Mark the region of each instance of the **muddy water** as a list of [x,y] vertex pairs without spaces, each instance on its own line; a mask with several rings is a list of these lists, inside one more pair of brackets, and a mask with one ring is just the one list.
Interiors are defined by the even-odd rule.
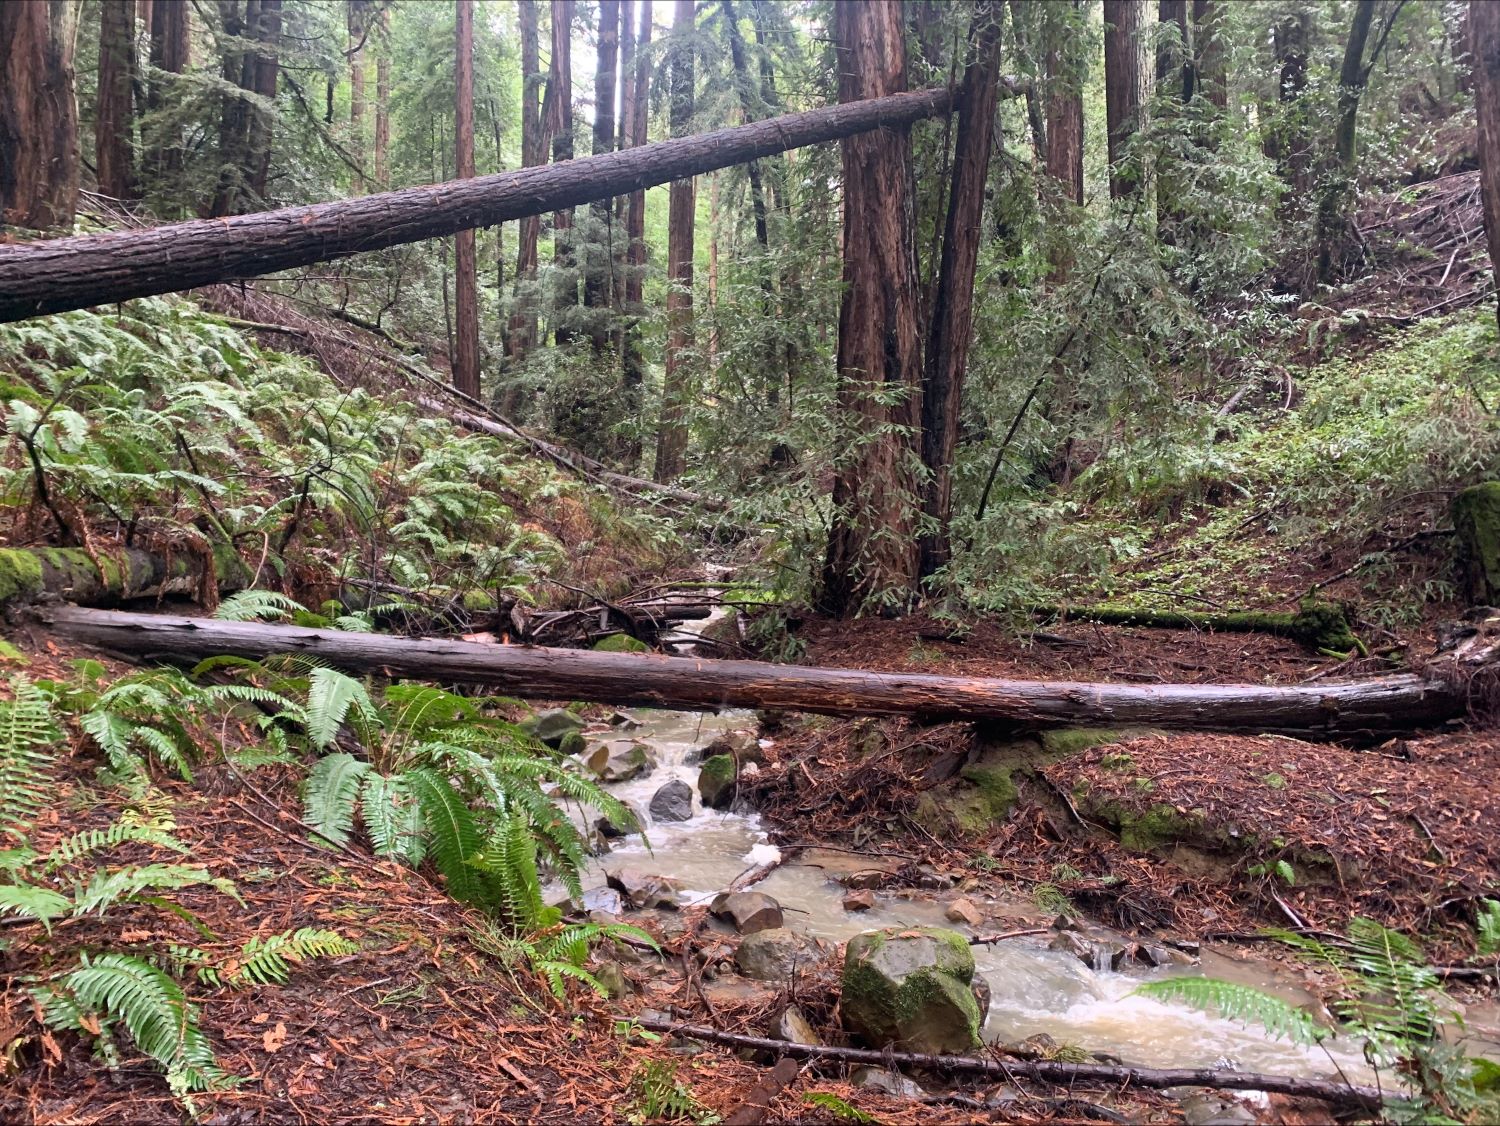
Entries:
[[[1138,984],[1173,973],[1208,973],[1268,989],[1299,1005],[1311,999],[1273,967],[1205,951],[1204,968],[1095,973],[1070,953],[1047,950],[1044,935],[974,947],[977,967],[991,985],[992,1003],[985,1029],[986,1039],[1012,1042],[1041,1032],[1091,1051],[1112,1053],[1130,1063],[1158,1067],[1230,1067],[1270,1073],[1335,1077],[1340,1069],[1353,1082],[1373,1080],[1355,1044],[1309,1049],[1271,1038],[1261,1029],[1133,994]],[[745,872],[780,856],[755,816],[701,809],[695,793],[693,818],[686,822],[649,825],[646,845],[638,835],[619,841],[585,873],[584,888],[603,886],[606,869],[627,865],[682,882],[686,904],[704,902]],[[883,861],[822,848],[809,848],[755,886],[781,903],[789,927],[838,943],[867,929],[940,924],[973,935],[973,929],[946,921],[941,904],[925,898],[877,892],[875,909],[859,913],[844,912],[838,875]],[[660,765],[646,777],[608,787],[615,795],[645,811],[655,790],[676,777],[695,787],[698,767],[683,761],[688,752],[731,730],[753,728],[754,716],[743,712],[712,716],[680,712],[641,710],[631,713],[641,727],[607,734],[638,739],[653,747]],[[969,895],[988,918],[985,933],[1036,925],[1037,911],[1030,902]],[[900,858],[884,858],[890,867]]]

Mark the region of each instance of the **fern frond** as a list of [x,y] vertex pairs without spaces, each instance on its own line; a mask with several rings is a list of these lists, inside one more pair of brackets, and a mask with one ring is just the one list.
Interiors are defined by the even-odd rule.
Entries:
[[402,775],[419,803],[433,861],[445,878],[449,892],[458,900],[483,909],[492,909],[495,905],[495,894],[487,874],[470,862],[483,853],[483,841],[472,813],[445,777],[430,767],[414,767]]
[[352,711],[358,716],[369,720],[376,716],[376,708],[363,683],[332,668],[321,667],[311,670],[305,720],[309,740],[315,748],[323,749],[333,744],[341,726]]
[[224,600],[213,615],[214,619],[237,622],[264,621],[282,621],[295,612],[306,609],[301,603],[279,592],[259,589],[238,591]]
[[1426,1040],[1435,1037],[1440,1014],[1437,999],[1441,983],[1419,946],[1408,937],[1371,919],[1356,916],[1347,926],[1350,948],[1346,955],[1350,967],[1359,978],[1361,996],[1357,1004],[1357,1020],[1371,1031],[1404,1040]]
[[1477,953],[1487,956],[1500,953],[1500,901],[1486,899],[1481,901],[1477,919]]
[[61,841],[43,859],[43,865],[49,871],[70,863],[76,862],[89,854],[132,842],[146,843],[186,855],[191,851],[189,847],[166,831],[158,824],[121,819],[103,829],[85,830]]
[[340,752],[322,757],[310,772],[304,788],[304,815],[307,822],[329,839],[338,844],[346,843],[352,831],[361,780],[370,769],[370,764],[347,753]]
[[8,913],[40,921],[49,932],[51,920],[69,912],[74,906],[72,899],[48,888],[27,884],[0,884],[0,917]]
[[90,958],[86,953],[79,968],[64,976],[57,985],[72,996],[76,1008],[70,1013],[46,1011],[48,1022],[67,1021],[65,1026],[78,1027],[80,1011],[94,1011],[109,1021],[123,1024],[139,1050],[162,1066],[175,1093],[226,1086],[234,1080],[222,1069],[181,988],[161,970],[136,957],[109,952]]
[[552,994],[560,1001],[566,1000],[566,980],[570,978],[581,982],[601,997],[607,995],[607,991],[597,978],[585,969],[566,961],[535,960],[532,964],[534,970],[542,976]]
[[49,797],[49,774],[55,762],[54,748],[61,738],[54,714],[50,695],[27,678],[15,677],[10,680],[12,699],[0,701],[0,834],[25,842],[37,813]]
[[1332,1034],[1312,1014],[1281,999],[1250,986],[1209,978],[1182,976],[1141,984],[1134,993],[1161,1001],[1183,1003],[1196,1008],[1215,1011],[1223,1018],[1261,1024],[1271,1035],[1298,1043],[1312,1045]]
[[360,806],[363,820],[376,856],[398,858],[414,866],[419,863],[423,854],[422,821],[421,810],[404,777],[384,775],[371,770],[365,777]]
[[359,947],[333,931],[314,928],[303,928],[263,938],[253,937],[244,944],[237,959],[231,966],[220,968],[215,977],[231,985],[285,983],[289,976],[289,964],[299,964],[316,958],[342,956],[356,952]]
[[114,872],[98,871],[86,886],[76,893],[73,914],[79,917],[96,911],[101,915],[110,907],[119,902],[143,898],[149,893],[199,885],[210,885],[222,890],[228,882],[214,878],[205,868],[195,866],[153,864],[128,867]]

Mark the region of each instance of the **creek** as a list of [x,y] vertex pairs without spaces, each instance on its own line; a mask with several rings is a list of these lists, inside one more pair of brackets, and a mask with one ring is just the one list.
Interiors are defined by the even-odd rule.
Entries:
[[[1353,1083],[1375,1082],[1357,1044],[1348,1040],[1313,1049],[1270,1037],[1263,1029],[1134,993],[1139,983],[1171,974],[1205,974],[1263,988],[1301,1006],[1314,1001],[1285,966],[1242,958],[1226,950],[1204,949],[1200,966],[1096,972],[1071,953],[1048,949],[1048,934],[974,946],[977,969],[989,982],[993,999],[984,1031],[986,1040],[1012,1042],[1040,1033],[1089,1051],[1113,1053],[1128,1063],[1156,1067],[1230,1067],[1269,1073],[1337,1078],[1340,1070]],[[838,944],[866,929],[941,925],[971,936],[1047,923],[1031,900],[966,893],[987,919],[980,930],[946,920],[943,905],[928,893],[877,892],[874,908],[856,913],[843,910],[844,889],[835,878],[854,870],[896,866],[896,858],[862,856],[825,848],[804,847],[753,887],[780,902],[788,927]],[[605,886],[606,872],[625,865],[680,882],[683,906],[706,902],[741,875],[781,856],[756,814],[703,809],[695,791],[690,820],[647,824],[646,833],[620,839],[584,873],[584,889]],[[755,728],[754,714],[732,711],[716,715],[645,709],[627,713],[635,728],[588,734],[642,741],[654,751],[658,765],[647,774],[606,788],[644,814],[655,791],[674,778],[695,786],[699,769],[692,753],[723,733]]]

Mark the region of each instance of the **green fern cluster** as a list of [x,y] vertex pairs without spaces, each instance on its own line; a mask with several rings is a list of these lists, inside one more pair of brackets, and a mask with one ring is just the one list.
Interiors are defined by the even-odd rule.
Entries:
[[1477,917],[1477,953],[1486,956],[1500,954],[1500,901],[1489,899],[1481,901]]
[[708,1126],[721,1121],[720,1116],[705,1108],[692,1091],[678,1080],[671,1063],[661,1060],[648,1060],[640,1065],[632,1076],[631,1097],[626,1116],[628,1122],[635,1123],[666,1121],[686,1121]]
[[288,980],[291,966],[319,958],[343,956],[357,952],[358,946],[333,931],[315,928],[299,928],[264,937],[251,937],[232,957],[220,959],[201,949],[173,945],[168,952],[168,963],[178,974],[192,970],[200,982],[213,987],[284,983]]

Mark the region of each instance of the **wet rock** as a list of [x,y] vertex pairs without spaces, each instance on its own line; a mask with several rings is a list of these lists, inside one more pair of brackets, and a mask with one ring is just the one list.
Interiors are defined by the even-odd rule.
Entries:
[[919,864],[913,871],[910,883],[915,887],[933,890],[947,890],[953,887],[954,881],[952,877],[927,864]]
[[622,867],[606,873],[608,885],[619,892],[628,906],[635,909],[659,908],[675,908],[678,904],[677,894],[681,889],[681,884],[676,880],[647,873],[631,867]]
[[569,731],[561,739],[557,748],[559,752],[565,755],[575,756],[584,754],[587,749],[587,740],[580,731]]
[[739,934],[746,935],[782,927],[784,922],[782,909],[776,900],[759,891],[721,893],[711,902],[710,911],[716,916],[731,920]]
[[992,989],[987,979],[976,972],[971,983],[971,989],[979,1014],[979,1024],[982,1029],[988,1016],[992,1001]]
[[1135,958],[1143,965],[1154,968],[1166,966],[1190,966],[1198,964],[1199,959],[1184,951],[1167,946],[1152,944],[1138,944],[1135,948]]
[[693,790],[687,783],[679,779],[674,779],[658,789],[649,802],[649,813],[655,822],[682,822],[691,819]]
[[1230,1098],[1205,1090],[1196,1090],[1179,1099],[1187,1126],[1250,1126],[1257,1122],[1257,1116],[1250,1108]]
[[526,726],[538,740],[555,749],[559,749],[565,736],[572,732],[580,732],[584,726],[584,720],[575,713],[565,709],[551,709],[537,714]]
[[735,955],[736,967],[745,977],[760,981],[781,982],[789,980],[798,970],[805,970],[822,959],[823,951],[817,940],[782,927],[757,932],[748,936],[740,943]]
[[868,888],[849,891],[843,898],[842,905],[844,910],[850,912],[866,911],[874,908],[876,902],[874,892]]
[[733,799],[736,779],[734,759],[728,755],[716,755],[704,760],[699,773],[697,787],[705,808],[723,809],[729,806]]
[[1057,934],[1049,943],[1048,948],[1073,954],[1089,968],[1097,972],[1116,969],[1125,955],[1126,948],[1121,944],[1100,943],[1091,941],[1075,931],[1064,931]]
[[791,1043],[817,1046],[823,1044],[798,1005],[791,1004],[784,1009],[776,1025],[775,1038]]
[[633,985],[624,973],[620,965],[613,961],[607,961],[602,963],[593,971],[593,975],[605,992],[607,997],[618,1000],[634,993]]
[[913,1080],[893,1072],[876,1068],[859,1068],[853,1073],[851,1080],[854,1086],[904,1098],[917,1099],[925,1097],[926,1091]]
[[635,803],[626,801],[624,810],[618,814],[598,818],[594,826],[601,836],[611,839],[621,838],[633,833],[641,832],[648,823],[645,815]]
[[607,886],[585,890],[581,900],[581,909],[586,912],[600,911],[617,916],[623,912],[624,906],[621,894],[617,889]]
[[699,758],[703,761],[718,755],[728,755],[742,767],[749,762],[764,766],[766,759],[764,750],[760,745],[760,740],[751,732],[741,730],[728,732],[712,741],[699,752]]
[[650,747],[640,742],[624,740],[612,740],[600,744],[591,751],[583,761],[585,766],[603,782],[612,783],[627,781],[651,772],[657,764],[655,756]]
[[969,899],[961,897],[948,904],[945,910],[945,916],[949,922],[961,923],[977,929],[983,922],[983,917],[977,908]]
[[639,728],[643,725],[638,720],[624,712],[614,712],[604,721],[611,726],[624,730],[634,730]]
[[881,869],[863,869],[849,873],[839,878],[839,882],[848,889],[872,889],[884,886],[889,878],[888,873]]
[[845,1026],[859,1039],[875,1049],[894,1045],[906,1051],[941,1054],[966,1052],[979,1045],[979,1010],[970,986],[974,976],[974,957],[965,936],[940,928],[891,929],[858,934],[848,943],[843,970],[840,1006]]

